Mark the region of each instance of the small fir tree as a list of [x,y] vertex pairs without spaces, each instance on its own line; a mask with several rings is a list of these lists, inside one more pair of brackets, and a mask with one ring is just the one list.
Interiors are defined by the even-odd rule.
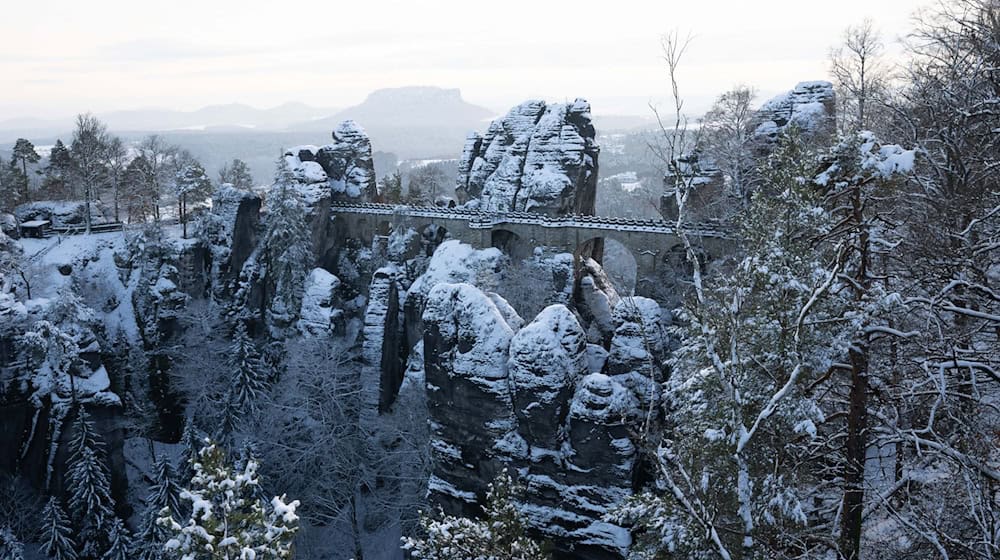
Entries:
[[78,556],[75,543],[72,537],[72,528],[70,522],[59,501],[56,497],[51,497],[42,511],[41,543],[42,551],[50,558],[54,560],[77,560]]
[[298,518],[295,511],[299,504],[298,500],[286,502],[284,496],[271,498],[270,504],[258,498],[257,462],[251,460],[240,470],[235,472],[227,463],[224,452],[213,441],[205,440],[205,444],[199,453],[199,459],[194,465],[196,473],[187,489],[182,492],[181,498],[191,503],[190,518],[180,521],[164,509],[159,522],[171,534],[164,548],[164,557],[173,559],[252,558],[287,559],[293,556],[292,541],[297,530]]

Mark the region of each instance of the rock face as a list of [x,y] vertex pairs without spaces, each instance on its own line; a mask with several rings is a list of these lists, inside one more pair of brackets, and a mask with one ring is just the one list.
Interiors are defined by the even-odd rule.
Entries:
[[546,308],[530,323],[516,333],[512,339],[508,364],[513,392],[514,411],[518,421],[518,432],[534,451],[537,447],[541,452],[536,455],[541,459],[547,454],[557,454],[560,446],[559,435],[568,411],[568,403],[577,381],[587,374],[586,335],[574,315],[564,305],[554,305]]
[[494,120],[483,137],[474,132],[468,137],[460,160],[456,191],[461,202],[493,211],[529,211],[552,215],[571,214],[593,214],[596,194],[599,147],[595,141],[595,130],[591,120],[589,103],[581,98],[572,103],[548,105],[540,100],[529,101],[515,107],[504,117]]
[[[620,558],[631,541],[625,529],[602,521],[602,516],[631,494],[637,453],[628,435],[640,417],[641,400],[634,395],[648,388],[639,377],[650,370],[640,367],[648,363],[630,344],[661,328],[658,307],[650,300],[619,300],[606,310],[608,320],[622,327],[611,354],[587,344],[587,334],[574,313],[563,304],[549,305],[526,325],[504,299],[467,283],[435,282],[426,297],[422,328],[423,336],[411,358],[422,352],[432,453],[431,499],[448,512],[474,516],[488,484],[504,464],[515,468],[527,490],[521,505],[532,529],[555,541],[558,548],[582,559]],[[650,353],[662,350],[662,343],[649,343]],[[468,255],[459,262],[477,260]],[[416,281],[410,291],[426,282]],[[458,256],[460,246],[449,249]],[[599,367],[610,374],[595,373]],[[410,361],[410,369],[421,369]]]
[[218,267],[218,273],[222,278],[231,279],[237,276],[256,245],[260,220],[261,198],[254,193],[224,185],[213,196],[212,212],[217,218],[219,230],[217,239],[212,241],[213,264]]
[[452,511],[475,515],[489,483],[501,469],[497,448],[514,429],[515,422],[507,369],[508,349],[513,333],[502,313],[489,297],[470,284],[437,284],[429,293],[423,317],[425,328],[424,337],[425,369],[434,469],[428,486],[432,498]]
[[341,283],[337,277],[321,268],[314,268],[306,278],[299,319],[297,327],[305,336],[319,337],[331,335],[337,328],[344,311],[336,303],[335,291],[340,287]]
[[303,189],[307,205],[328,195],[335,201],[372,202],[377,200],[376,180],[370,139],[360,125],[349,119],[341,123],[332,133],[333,143],[321,147],[311,146],[299,146],[286,151],[284,155],[296,177],[307,188]]
[[835,131],[836,106],[833,85],[825,81],[800,82],[790,92],[775,97],[762,105],[757,114],[758,124],[754,134],[759,138],[773,140],[790,126],[795,125],[805,133],[810,135],[831,134]]

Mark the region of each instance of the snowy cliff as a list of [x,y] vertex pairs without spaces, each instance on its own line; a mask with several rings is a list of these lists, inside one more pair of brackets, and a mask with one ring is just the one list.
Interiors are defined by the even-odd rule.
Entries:
[[494,211],[530,211],[553,215],[568,214],[594,214],[599,148],[595,141],[595,130],[591,119],[589,103],[582,98],[571,103],[551,105],[539,100],[525,102],[511,109],[506,116],[492,122],[484,136],[474,132],[468,137],[459,164],[459,173],[456,190],[463,203]]

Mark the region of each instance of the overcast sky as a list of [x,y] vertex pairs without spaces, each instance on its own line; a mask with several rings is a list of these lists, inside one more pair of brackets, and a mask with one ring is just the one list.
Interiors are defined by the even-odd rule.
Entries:
[[502,0],[266,2],[254,0],[178,0],[162,3],[108,0],[5,3],[0,27],[0,119],[30,116],[50,118],[82,112],[156,107],[191,110],[205,105],[238,102],[264,108],[293,100],[326,107],[345,107],[359,102],[373,89],[410,85],[459,87],[467,100],[498,110],[531,96],[552,99],[587,97],[598,114],[641,114],[648,99],[662,98],[666,91],[664,67],[659,57],[659,36],[675,28],[695,35],[682,70],[682,89],[694,108],[736,83],[755,85],[763,96],[791,88],[797,81],[826,78],[828,52],[847,26],[871,16],[890,42],[907,32],[912,11],[924,0],[840,0],[833,2],[806,0],[604,0],[600,1]]

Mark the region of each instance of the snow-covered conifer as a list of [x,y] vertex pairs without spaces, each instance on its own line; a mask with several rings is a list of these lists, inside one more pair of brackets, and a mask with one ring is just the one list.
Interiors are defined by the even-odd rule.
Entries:
[[114,516],[109,523],[108,537],[108,543],[105,553],[101,556],[101,560],[131,560],[133,556],[132,553],[132,545],[129,533],[120,519]]
[[24,550],[23,543],[13,533],[7,526],[0,528],[0,559],[7,560],[24,560]]
[[72,528],[70,522],[59,501],[56,497],[51,497],[42,511],[41,543],[43,552],[50,558],[54,560],[77,560],[78,556],[75,543],[72,537]]
[[267,387],[267,375],[258,351],[248,333],[244,323],[239,321],[236,327],[233,340],[229,350],[229,365],[232,370],[232,380],[230,398],[235,409],[241,417],[253,416],[258,409],[258,402],[260,395]]
[[273,329],[280,331],[292,324],[298,314],[305,280],[314,260],[311,248],[310,233],[305,217],[306,209],[295,187],[295,177],[283,156],[278,162],[274,184],[267,196],[267,208],[266,227],[262,242],[264,250],[263,259],[267,272],[267,283],[272,293],[268,314],[269,321]]
[[463,517],[441,516],[437,519],[425,515],[420,522],[424,537],[403,537],[403,548],[418,560],[451,560],[457,558],[476,560],[508,559],[513,560],[538,560],[548,557],[543,553],[539,544],[526,536],[524,522],[515,500],[517,495],[524,490],[515,483],[508,472],[504,469],[489,486],[484,520],[475,520]]
[[179,521],[166,510],[162,511],[159,522],[169,533],[170,537],[164,547],[164,558],[201,558],[209,546],[219,558],[261,558],[284,559],[291,558],[293,552],[292,541],[297,530],[298,518],[295,511],[299,504],[298,500],[287,502],[284,496],[274,497],[268,503],[258,497],[257,462],[250,460],[242,469],[235,471],[228,465],[223,450],[207,439],[194,466],[196,473],[187,489],[182,492],[181,498],[190,502],[192,513],[188,519]]

